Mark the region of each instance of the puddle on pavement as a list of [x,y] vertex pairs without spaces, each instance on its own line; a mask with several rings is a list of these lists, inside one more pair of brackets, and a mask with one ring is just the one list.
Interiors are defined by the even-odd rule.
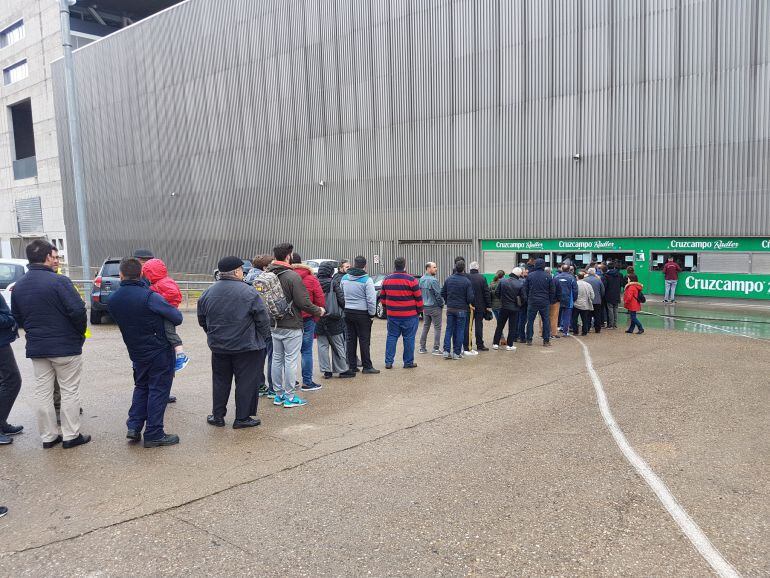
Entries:
[[[731,306],[700,306],[696,304],[662,304],[648,301],[644,306],[640,319],[645,328],[671,330],[698,333],[731,333],[770,340],[770,308],[759,307],[753,308],[743,308]],[[622,322],[628,326],[628,315],[619,312],[619,327]]]

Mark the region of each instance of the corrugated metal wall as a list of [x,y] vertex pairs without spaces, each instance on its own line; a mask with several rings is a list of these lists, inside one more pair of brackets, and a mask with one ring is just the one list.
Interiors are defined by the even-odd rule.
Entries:
[[[468,240],[477,255],[479,238],[701,235],[767,235],[770,231],[770,4],[767,0],[371,0],[191,0],[75,52],[93,259],[125,254],[138,245],[149,245],[176,270],[209,271],[222,254],[250,255],[289,239],[305,257],[350,257],[381,244],[394,252],[380,257],[389,264],[398,249],[414,251],[406,257],[421,262],[429,248],[397,244],[400,239]],[[55,69],[58,135],[65,166],[69,167],[61,69]],[[76,231],[71,176],[65,168],[65,207],[69,231]],[[73,242],[69,257],[80,258]]]

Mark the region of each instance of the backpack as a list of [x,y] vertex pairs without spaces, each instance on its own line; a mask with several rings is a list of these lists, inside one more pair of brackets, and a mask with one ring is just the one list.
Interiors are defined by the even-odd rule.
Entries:
[[288,300],[280,283],[279,276],[286,271],[277,273],[263,271],[254,280],[252,284],[260,295],[267,309],[271,320],[275,322],[293,314],[293,302]]
[[343,313],[342,308],[340,307],[334,287],[334,282],[330,281],[330,290],[325,294],[326,314],[325,318],[332,320],[338,320],[342,319]]

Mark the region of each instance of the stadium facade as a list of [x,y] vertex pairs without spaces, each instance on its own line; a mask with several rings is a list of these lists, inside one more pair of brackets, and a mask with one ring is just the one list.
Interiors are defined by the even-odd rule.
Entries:
[[[680,293],[741,296],[749,285],[768,289],[750,297],[770,296],[770,3],[750,0],[577,0],[372,0],[188,0],[75,52],[87,195],[88,223],[94,259],[125,255],[138,246],[149,246],[176,271],[209,273],[223,254],[250,256],[290,239],[305,258],[368,256],[374,271],[387,271],[395,255],[405,255],[413,272],[432,259],[446,272],[456,254],[479,260],[487,273],[538,253],[553,263],[569,254],[577,263],[614,254],[658,290],[661,255],[674,253],[693,280],[680,283]],[[60,156],[70,161],[61,61],[53,66]],[[70,164],[62,163],[67,230],[76,231]],[[69,259],[80,259],[73,242]]]

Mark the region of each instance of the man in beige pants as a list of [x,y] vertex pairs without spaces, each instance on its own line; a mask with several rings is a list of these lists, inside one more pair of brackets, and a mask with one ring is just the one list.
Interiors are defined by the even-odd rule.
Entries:
[[[37,405],[38,426],[44,449],[49,449],[62,442],[65,450],[88,443],[92,436],[80,434],[80,404],[79,389],[82,365],[81,357],[87,323],[86,308],[76,289],[68,277],[56,273],[58,266],[58,253],[56,248],[47,241],[38,238],[26,247],[29,269],[26,275],[16,283],[12,296],[12,312],[18,325],[24,329],[26,334],[26,354],[32,361],[35,378],[35,398]],[[54,384],[58,380],[61,392],[61,431],[58,427],[54,405]]]
[[[558,330],[559,312],[560,304],[558,294],[557,296],[556,302],[550,304],[549,313],[549,319],[551,335],[552,338],[559,338]],[[551,267],[546,267],[545,272],[551,275],[552,271]],[[557,285],[557,292],[559,288]]]

